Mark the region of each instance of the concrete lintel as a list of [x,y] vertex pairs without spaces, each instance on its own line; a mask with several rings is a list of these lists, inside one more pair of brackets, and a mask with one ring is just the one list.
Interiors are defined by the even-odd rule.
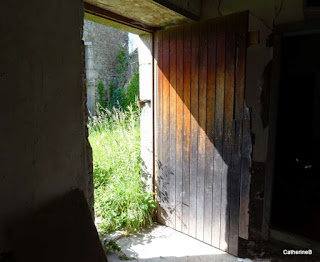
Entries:
[[157,29],[146,25],[144,25],[128,18],[120,16],[109,11],[95,6],[87,3],[84,3],[85,13],[85,19],[107,26],[115,28],[119,30],[129,32],[140,35],[140,34],[151,33]]

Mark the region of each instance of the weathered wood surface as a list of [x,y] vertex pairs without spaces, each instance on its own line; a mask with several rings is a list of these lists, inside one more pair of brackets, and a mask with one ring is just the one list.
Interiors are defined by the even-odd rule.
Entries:
[[184,96],[183,101],[184,106],[183,109],[183,116],[181,116],[183,119],[183,172],[182,178],[183,182],[183,211],[182,228],[182,232],[187,233],[188,235],[189,229],[190,205],[190,126],[191,120],[190,107],[190,103],[191,71],[191,26],[187,26],[183,28],[184,34],[184,67],[182,72],[178,72],[183,74],[184,83],[183,84],[183,92]]
[[[206,106],[206,137],[205,146],[206,150],[205,169],[205,200],[204,229],[212,229],[213,215],[213,171],[214,165],[213,161],[214,157],[214,128],[215,118],[216,76],[216,53],[217,49],[216,32],[216,24],[208,24],[208,46],[207,53],[208,51],[207,66],[207,83]],[[212,245],[212,230],[204,230],[204,242]]]
[[248,136],[249,127],[248,114],[244,115],[244,92],[246,41],[248,25],[248,13],[244,12],[200,23],[163,30],[156,37],[158,69],[157,91],[158,95],[157,105],[158,128],[157,132],[158,158],[160,163],[159,178],[159,222],[163,223],[207,243],[233,254],[238,254],[239,229],[244,237],[248,214],[247,210],[250,175],[249,171],[251,142]]
[[170,217],[170,222],[171,220],[170,226],[175,228],[175,224],[176,194],[176,176],[175,178],[176,170],[176,162],[175,164],[176,156],[176,118],[177,114],[176,109],[177,111],[176,94],[176,83],[177,67],[176,69],[177,61],[177,38],[176,34],[177,32],[174,28],[169,31],[170,42],[169,46],[170,50],[169,52],[170,66],[170,89],[169,93],[170,97],[170,122],[169,120],[170,128],[170,158],[169,187],[170,193],[169,193]]
[[163,211],[163,220],[166,225],[170,226],[172,223],[171,219],[171,215],[173,211],[170,205],[170,175],[170,130],[170,68],[170,59],[169,55],[170,45],[169,30],[164,30],[162,38],[162,66],[162,106],[162,160],[160,160],[162,163],[162,177],[160,177],[162,184],[162,191],[160,191],[162,207]]
[[250,127],[250,115],[249,108],[245,105],[244,111],[243,130],[243,138],[242,142],[243,144],[242,149],[241,174],[240,197],[240,206],[239,233],[239,237],[245,239],[249,238],[248,230],[249,224],[249,200],[251,177],[250,171],[251,167],[251,161],[252,145]]
[[199,25],[193,25],[192,28],[191,46],[192,44],[191,53],[191,116],[191,125],[190,158],[190,202],[189,225],[189,233],[192,237],[196,237],[196,219],[197,211],[196,213],[197,205],[197,189],[198,163],[197,159],[198,155],[198,149],[199,113],[199,102],[198,98],[199,90],[198,91],[199,85]]
[[[183,116],[183,74],[177,73],[176,79],[177,83],[176,89],[177,91],[176,97],[177,101],[176,115],[177,115],[176,119],[177,123],[176,130],[176,167],[175,165],[176,170],[175,174],[176,184],[176,213],[175,211],[176,217],[176,229],[182,232],[182,227],[183,193],[183,184],[182,180],[183,168],[182,162],[183,158],[183,118],[180,116]],[[177,72],[183,72],[183,30],[177,30],[177,69],[176,67]]]

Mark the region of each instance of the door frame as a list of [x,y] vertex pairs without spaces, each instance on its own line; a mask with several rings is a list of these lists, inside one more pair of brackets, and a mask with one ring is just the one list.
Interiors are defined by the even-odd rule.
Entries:
[[[152,130],[152,172],[150,177],[147,182],[151,181],[151,188],[154,194],[154,199],[156,198],[155,183],[156,176],[155,172],[156,168],[155,151],[156,147],[155,132],[156,123],[155,118],[155,101],[156,97],[155,90],[155,68],[154,39],[154,35],[155,31],[160,28],[155,27],[151,27],[147,25],[139,23],[131,19],[114,13],[99,7],[93,5],[85,2],[83,4],[83,11],[84,15],[83,19],[86,19],[105,26],[116,29],[116,30],[129,32],[140,36],[146,35],[150,36],[151,42],[150,50],[151,56],[151,64],[149,65],[151,69],[151,81],[148,85],[151,89],[151,101],[148,99],[142,100],[142,104],[146,103],[151,102]],[[91,190],[89,198],[94,199],[93,195],[95,190]],[[93,200],[89,203],[91,208],[93,211]],[[93,181],[90,186],[93,188]],[[140,63],[139,65],[139,73],[140,71]],[[87,110],[87,107],[84,109]]]
[[268,133],[267,158],[265,172],[264,197],[262,220],[262,235],[263,239],[268,240],[270,237],[270,232],[271,230],[270,226],[272,211],[272,204],[273,186],[275,162],[277,127],[277,123],[279,100],[279,95],[282,63],[281,65],[282,51],[282,41],[284,37],[290,36],[307,35],[307,34],[320,33],[320,20],[316,21],[304,21],[296,23],[292,23],[279,25],[274,28],[272,43],[273,45],[273,54],[271,78],[270,96],[269,105],[269,126]]

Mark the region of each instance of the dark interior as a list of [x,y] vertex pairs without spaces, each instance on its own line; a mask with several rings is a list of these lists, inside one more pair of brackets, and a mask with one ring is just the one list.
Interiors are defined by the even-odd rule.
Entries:
[[273,228],[300,235],[320,242],[320,178],[320,74],[320,35],[302,35],[283,38],[282,55],[282,68],[279,98],[275,168],[272,219],[271,224]]
[[320,1],[318,0],[307,0],[306,4],[307,4],[308,7],[319,7],[320,5]]

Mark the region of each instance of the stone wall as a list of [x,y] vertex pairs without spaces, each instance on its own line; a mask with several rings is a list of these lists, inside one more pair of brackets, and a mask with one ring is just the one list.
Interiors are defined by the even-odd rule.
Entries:
[[125,46],[127,50],[128,40],[128,33],[87,20],[84,20],[84,24],[83,39],[85,43],[86,63],[87,94],[87,105],[90,113],[94,114],[95,110],[96,97],[97,93],[97,86],[100,80],[103,82],[106,91],[108,91],[109,85],[114,82],[117,77],[116,69],[118,65],[116,56],[119,50],[120,46]]

